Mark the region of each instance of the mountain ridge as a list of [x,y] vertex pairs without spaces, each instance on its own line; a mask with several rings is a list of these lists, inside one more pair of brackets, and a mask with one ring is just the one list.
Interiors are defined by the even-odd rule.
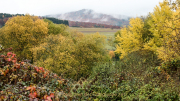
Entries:
[[96,13],[96,12],[90,9],[81,9],[81,10],[69,12],[61,14],[58,14],[46,15],[46,17],[52,17],[63,20],[75,21],[82,22],[88,22],[100,24],[104,24],[116,26],[121,26],[121,27],[125,25],[128,25],[129,23],[129,21],[130,17],[122,15],[112,15],[100,13]]

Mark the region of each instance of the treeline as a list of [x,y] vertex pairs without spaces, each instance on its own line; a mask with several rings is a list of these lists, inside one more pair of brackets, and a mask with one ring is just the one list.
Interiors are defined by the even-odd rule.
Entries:
[[[23,14],[10,14],[4,13],[0,13],[0,27],[3,27],[9,18],[13,17],[14,16],[26,16]],[[41,17],[39,16],[40,19],[46,19],[51,20],[53,23],[58,24],[62,24],[70,26],[69,25],[69,24],[67,20],[60,20],[55,18],[45,17]]]
[[72,27],[77,27],[90,28],[109,28],[120,29],[121,27],[120,26],[116,26],[104,24],[100,24],[88,22],[81,22],[73,21],[69,21],[69,26]]
[[19,16],[17,15],[21,16],[24,16],[24,14],[10,14],[4,13],[0,13],[0,27],[3,27],[8,19],[14,16]]
[[69,24],[68,20],[61,20],[54,18],[46,17],[42,17],[45,19],[51,20],[53,23],[58,24],[64,24],[69,26]]
[[[52,21],[53,23],[58,24],[62,24],[72,27],[76,27],[91,28],[109,28],[118,29],[122,28],[120,26],[116,26],[104,24],[93,23],[89,22],[79,22],[75,21],[61,20],[55,18],[47,17],[41,17],[39,16],[40,19],[47,19]],[[14,16],[24,16],[24,14],[14,14],[0,13],[0,27],[3,27],[9,18],[13,17]]]
[[0,13],[0,19],[9,18],[7,17],[19,16],[17,15],[21,16],[24,16],[24,14],[10,14],[4,13]]

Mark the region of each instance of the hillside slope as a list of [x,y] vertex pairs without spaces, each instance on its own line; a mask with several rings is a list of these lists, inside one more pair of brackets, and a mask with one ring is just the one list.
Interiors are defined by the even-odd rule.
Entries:
[[109,25],[118,26],[128,25],[129,23],[129,21],[128,21],[130,17],[125,16],[121,15],[111,15],[99,13],[97,13],[92,10],[86,9],[82,9],[82,10],[71,12],[66,13],[62,14],[48,15],[46,16],[49,17],[53,17],[64,20],[74,21],[83,22],[87,22],[96,23]]

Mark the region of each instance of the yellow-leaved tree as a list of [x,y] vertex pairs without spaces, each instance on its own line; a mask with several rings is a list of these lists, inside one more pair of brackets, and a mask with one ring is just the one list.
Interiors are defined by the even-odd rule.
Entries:
[[130,20],[130,25],[127,27],[121,29],[120,32],[116,38],[116,42],[118,42],[116,53],[121,53],[121,58],[134,51],[140,50],[142,49],[146,50],[150,50],[157,53],[158,57],[163,60],[167,61],[175,59],[180,59],[180,32],[180,15],[179,17],[180,11],[180,1],[177,0],[176,3],[174,3],[170,4],[167,0],[164,0],[164,1],[154,8],[154,12],[149,14],[149,15],[144,21],[139,18],[131,19]]
[[25,59],[32,59],[32,53],[29,49],[37,45],[38,45],[39,42],[48,35],[48,23],[47,23],[40,19],[36,16],[31,16],[27,14],[24,16],[16,16],[8,20],[5,25],[2,29],[0,33],[1,38],[0,43],[1,44],[6,48],[12,47],[14,52],[15,52],[20,60],[24,58]]
[[73,69],[76,67],[77,61],[75,58],[74,53],[75,55],[75,45],[72,39],[65,37],[59,34],[57,35],[50,35],[43,40],[43,43],[42,43],[38,46],[32,49],[35,61],[37,61],[34,63],[38,66],[41,66],[52,71],[61,75],[61,73],[69,73],[66,75],[75,75],[76,71],[76,69]]
[[106,53],[104,49],[104,45],[106,37],[106,36],[101,35],[98,33],[93,33],[95,34],[90,34],[78,37],[76,37],[75,44],[76,44],[75,49],[76,49],[75,54],[75,56],[78,61],[77,71],[78,75],[77,78],[81,78],[79,77],[84,76],[86,75],[91,73],[89,72],[92,68],[92,67],[96,65],[96,63],[106,61],[105,59],[107,59],[106,57]]
[[60,34],[54,35],[52,34],[45,38],[40,45],[34,48],[32,48],[33,55],[36,62],[34,63],[38,66],[41,66],[46,68],[58,74],[58,75],[62,75],[62,73],[65,77],[69,77],[72,78],[76,80],[83,76],[87,76],[90,72],[91,68],[95,65],[95,63],[102,61],[106,58],[105,56],[105,52],[103,49],[103,45],[105,41],[105,36],[99,35],[98,33],[90,35],[85,35],[82,33],[75,31],[69,31],[69,36],[63,36]]
[[143,37],[142,37],[144,33],[143,32],[144,25],[143,21],[139,18],[133,18],[131,19],[130,20],[130,25],[127,27],[125,27],[120,30],[120,34],[117,35],[116,40],[118,43],[117,47],[115,48],[117,48],[115,52],[120,53],[121,55],[120,57],[121,59],[128,54],[134,51],[136,51],[143,48],[144,42],[144,41]]
[[149,20],[150,29],[149,30],[153,33],[153,37],[145,46],[145,48],[154,50],[158,53],[158,57],[163,60],[166,61],[167,61],[175,59],[180,58],[180,37],[180,16],[179,17],[180,12],[179,5],[177,5],[176,4],[178,4],[178,0],[177,1],[176,3],[171,4],[165,0],[161,3],[158,4],[161,6],[157,6],[154,8],[154,12],[150,14],[152,18],[153,19]]
[[90,74],[91,67],[95,65],[95,63],[96,63],[104,60],[105,56],[105,52],[103,49],[103,42],[105,42],[105,37],[98,34],[98,33],[90,35],[85,35],[79,32],[74,31],[70,31],[72,32],[69,32],[70,36],[62,36],[61,34],[53,35],[52,34],[44,39],[42,43],[38,46],[34,48],[32,48],[33,55],[36,62],[35,63],[36,65],[44,67],[58,74],[58,75],[62,75],[62,73],[65,77],[69,77],[77,80],[78,79],[83,76]]

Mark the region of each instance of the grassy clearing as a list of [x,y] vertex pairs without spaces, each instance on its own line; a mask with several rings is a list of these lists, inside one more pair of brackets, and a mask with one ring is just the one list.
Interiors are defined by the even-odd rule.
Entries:
[[73,29],[77,29],[77,30],[82,32],[86,31],[93,32],[91,31],[98,32],[115,32],[119,30],[120,29],[116,29],[106,28],[84,28],[74,27],[69,27]]
[[74,27],[70,27],[71,29],[75,29],[85,34],[92,34],[98,32],[101,34],[107,36],[105,37],[110,37],[110,36],[114,37],[114,33],[118,31],[119,30],[121,29],[117,29],[105,28],[82,28]]
[[[85,34],[92,34],[98,32],[100,33],[98,34],[104,35],[108,38],[107,39],[110,37],[113,37],[111,38],[115,39],[114,34],[119,30],[121,29],[117,29],[105,28],[82,28],[74,27],[70,27],[71,29],[75,29]],[[108,41],[106,39],[106,43],[105,48],[109,50],[113,50],[114,48],[112,46],[108,45]]]

